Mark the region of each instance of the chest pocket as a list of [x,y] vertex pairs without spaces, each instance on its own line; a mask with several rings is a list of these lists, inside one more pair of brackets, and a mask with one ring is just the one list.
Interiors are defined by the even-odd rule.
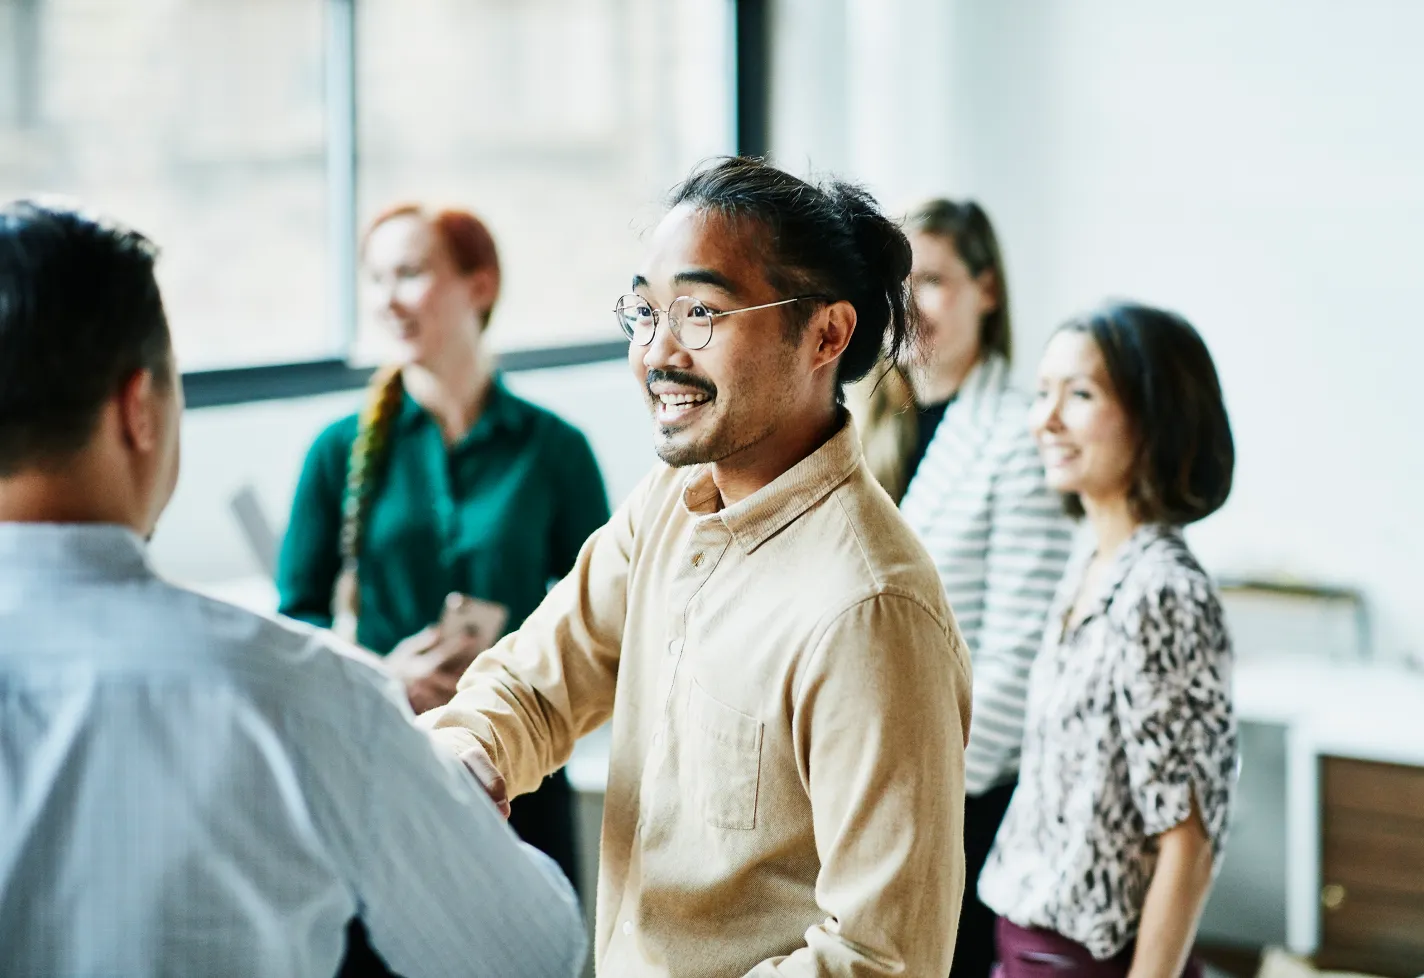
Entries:
[[739,830],[755,829],[764,726],[760,721],[718,701],[694,681],[690,689],[689,715],[693,742],[691,754],[696,767],[696,796],[707,824],[718,827]]

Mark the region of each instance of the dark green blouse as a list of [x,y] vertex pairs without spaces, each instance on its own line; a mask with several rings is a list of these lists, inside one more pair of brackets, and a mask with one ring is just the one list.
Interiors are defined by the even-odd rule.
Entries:
[[[383,655],[402,639],[439,619],[445,596],[453,590],[509,607],[508,630],[516,629],[543,598],[551,582],[568,573],[584,540],[609,518],[608,501],[599,470],[584,435],[552,413],[515,396],[496,378],[487,405],[471,431],[456,445],[446,447],[438,424],[407,393],[393,427],[389,454],[370,510],[359,567],[360,607],[357,641]],[[311,446],[298,484],[277,570],[280,613],[323,627],[331,626],[331,594],[340,569],[339,536],[343,495],[358,416],[348,416],[327,427]]]

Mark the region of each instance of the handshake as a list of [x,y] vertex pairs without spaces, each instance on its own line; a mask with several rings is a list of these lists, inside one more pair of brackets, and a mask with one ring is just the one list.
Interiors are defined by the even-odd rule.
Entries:
[[404,684],[411,707],[418,714],[445,704],[455,695],[457,682],[479,654],[488,649],[502,633],[508,618],[508,609],[502,605],[451,592],[447,597],[440,620],[401,641],[385,659],[385,668]]

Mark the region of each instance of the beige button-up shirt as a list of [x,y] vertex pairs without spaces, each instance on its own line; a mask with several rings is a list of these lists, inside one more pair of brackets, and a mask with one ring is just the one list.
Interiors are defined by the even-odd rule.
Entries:
[[970,718],[968,660],[933,564],[863,463],[855,430],[849,422],[826,444],[759,492],[725,509],[708,468],[657,469],[584,547],[575,567],[520,629],[475,661],[450,706],[425,715],[437,738],[455,750],[480,742],[518,795],[569,759],[575,740],[612,718],[612,743],[602,836],[596,943],[597,973],[608,978],[727,978],[739,975],[943,977],[949,971],[964,880],[962,847],[963,755]]

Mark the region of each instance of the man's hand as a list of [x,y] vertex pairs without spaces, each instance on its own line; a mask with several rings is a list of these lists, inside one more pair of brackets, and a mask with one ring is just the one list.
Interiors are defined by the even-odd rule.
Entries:
[[510,814],[510,807],[505,780],[496,768],[483,747],[476,745],[460,754],[459,759],[479,782],[496,806],[502,816],[507,819]]

